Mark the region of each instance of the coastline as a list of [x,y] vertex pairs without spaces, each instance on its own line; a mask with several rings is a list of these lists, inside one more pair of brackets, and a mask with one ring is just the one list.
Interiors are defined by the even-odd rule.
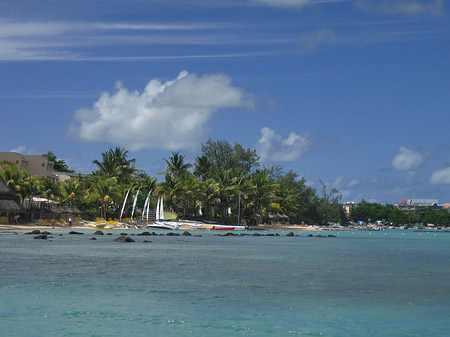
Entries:
[[[21,224],[0,224],[0,231],[30,230],[40,230],[63,229],[79,229],[77,230],[86,229],[103,229],[101,228],[96,228],[81,224],[76,223],[71,226],[59,224],[58,223],[54,229],[51,225],[45,224],[27,223]],[[338,228],[322,227],[320,228],[307,226],[293,225],[279,225],[261,226],[261,225],[248,228],[251,231],[281,231],[285,230],[308,231],[340,231],[351,230],[346,228]],[[207,225],[198,228],[187,226],[180,226],[179,230],[195,231],[196,230],[210,230],[212,226]],[[136,229],[149,230],[146,228],[134,228],[127,226],[118,226],[113,228],[106,228],[109,230],[115,230]]]

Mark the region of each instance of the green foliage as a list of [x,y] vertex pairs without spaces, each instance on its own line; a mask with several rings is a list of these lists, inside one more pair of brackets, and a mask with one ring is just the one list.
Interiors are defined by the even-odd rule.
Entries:
[[[347,220],[340,204],[341,194],[335,188],[329,189],[322,181],[320,197],[314,188],[307,186],[305,178],[292,171],[284,172],[281,166],[275,165],[267,168],[259,169],[259,158],[254,150],[245,149],[237,143],[233,145],[226,141],[213,141],[209,139],[202,147],[202,154],[195,159],[195,166],[185,162],[185,155],[175,152],[167,159],[163,158],[167,165],[164,181],[160,182],[135,168],[135,159],[128,159],[128,151],[117,147],[102,153],[102,159],[92,161],[99,169],[82,178],[70,179],[62,183],[49,178],[38,179],[27,174],[23,169],[19,169],[14,165],[3,163],[0,172],[0,176],[16,195],[23,199],[34,196],[41,196],[70,205],[78,205],[87,215],[98,216],[117,216],[125,195],[129,189],[128,210],[137,190],[141,191],[138,198],[138,205],[143,205],[147,194],[151,191],[151,204],[154,205],[158,196],[163,196],[165,200],[165,208],[176,212],[186,218],[199,219],[199,209],[204,214],[200,218],[220,221],[224,223],[236,223],[238,214],[252,223],[270,222],[269,214],[286,214],[292,223],[314,223],[343,222]],[[350,219],[354,221],[385,220],[395,224],[420,223],[432,223],[436,225],[450,224],[450,213],[446,210],[418,209],[415,214],[406,214],[390,205],[382,205],[375,203],[368,203],[362,200],[358,207],[351,210]],[[56,170],[69,172],[66,164],[49,151],[46,155],[49,160],[54,161]]]
[[54,163],[53,170],[57,172],[61,172],[74,173],[74,170],[69,169],[69,168],[65,161],[63,160],[58,160],[57,156],[51,151],[49,151],[45,154],[42,155],[46,157],[47,157],[49,161],[53,162]]
[[256,153],[256,150],[244,149],[241,145],[236,143],[233,145],[226,141],[213,141],[210,139],[201,146],[202,154],[207,160],[212,170],[219,168],[219,167],[227,169],[241,169],[243,172],[248,173],[255,170],[259,165],[259,157]]
[[127,159],[128,153],[129,152],[125,150],[117,147],[114,149],[110,149],[106,152],[102,153],[102,161],[94,160],[93,163],[100,169],[92,174],[103,176],[107,178],[116,178],[119,182],[127,184],[133,181],[137,172],[135,168],[135,159]]

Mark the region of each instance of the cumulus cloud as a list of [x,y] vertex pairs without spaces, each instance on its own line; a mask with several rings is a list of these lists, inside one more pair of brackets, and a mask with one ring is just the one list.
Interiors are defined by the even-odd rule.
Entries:
[[291,132],[287,138],[283,139],[281,135],[276,133],[272,129],[265,127],[260,130],[262,135],[257,144],[257,152],[263,162],[290,162],[300,158],[309,148],[312,143],[308,134],[301,135]]
[[364,10],[385,13],[391,14],[395,14],[418,15],[423,14],[442,15],[444,8],[443,0],[436,0],[432,1],[428,0],[383,0],[379,1],[367,0],[360,0],[355,3],[357,7]]
[[91,142],[107,142],[123,146],[131,150],[137,150],[145,148],[174,150],[192,148],[201,140],[208,122],[217,110],[223,108],[253,108],[253,102],[241,89],[233,86],[229,77],[222,74],[210,74],[199,77],[183,70],[175,80],[165,82],[155,79],[149,82],[142,93],[136,91],[130,92],[119,84],[113,93],[104,93],[92,108],[80,109],[75,112],[74,120],[70,127],[72,135],[84,141]]
[[434,185],[446,184],[450,184],[450,167],[442,169],[438,170],[435,170],[432,174],[430,179],[430,183]]
[[424,159],[423,155],[417,152],[402,146],[399,149],[399,153],[392,159],[391,164],[395,171],[407,171],[412,170],[416,168],[423,163]]

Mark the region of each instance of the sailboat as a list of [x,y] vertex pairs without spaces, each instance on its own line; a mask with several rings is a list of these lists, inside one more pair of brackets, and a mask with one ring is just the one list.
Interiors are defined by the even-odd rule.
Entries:
[[155,219],[155,223],[146,225],[147,228],[167,229],[172,230],[177,230],[180,226],[176,223],[170,222],[164,219],[164,208],[163,199],[162,197],[158,197],[156,208]]

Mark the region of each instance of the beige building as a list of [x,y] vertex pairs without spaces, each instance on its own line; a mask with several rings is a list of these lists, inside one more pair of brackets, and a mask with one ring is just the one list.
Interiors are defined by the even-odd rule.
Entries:
[[39,177],[48,177],[58,179],[53,170],[54,163],[48,160],[48,158],[42,155],[24,155],[14,152],[0,152],[0,162],[6,161],[11,164],[15,164],[19,169],[22,168],[31,175]]

